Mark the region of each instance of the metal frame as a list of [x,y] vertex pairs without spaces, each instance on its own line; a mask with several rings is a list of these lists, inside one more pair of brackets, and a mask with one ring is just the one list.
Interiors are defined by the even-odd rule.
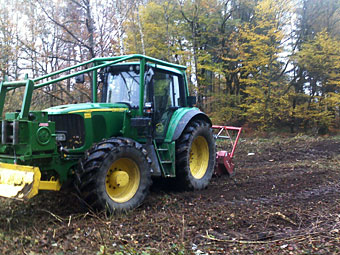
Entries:
[[[235,151],[239,140],[242,129],[242,127],[225,126],[213,125],[212,128],[215,129],[219,129],[219,131],[217,135],[215,135],[215,139],[230,139],[232,144],[232,150],[230,154],[231,158],[233,158],[234,154]],[[233,140],[232,140],[230,135],[229,134],[228,130],[237,131],[238,131],[237,135],[234,142]],[[224,130],[227,134],[227,136],[222,136],[222,134]]]
[[[111,57],[95,58],[79,64],[32,79],[27,79],[19,81],[8,81],[6,80],[0,83],[0,121],[2,117],[5,101],[5,97],[7,92],[17,88],[25,86],[25,92],[22,106],[18,119],[27,119],[31,102],[33,90],[50,85],[85,73],[92,72],[93,81],[92,82],[92,102],[97,103],[97,71],[99,69],[125,61],[136,59],[140,59],[140,89],[141,89],[138,115],[142,116],[143,112],[144,86],[144,78],[145,66],[147,62],[166,67],[175,68],[181,70],[185,76],[186,66],[174,64],[164,61],[138,54],[132,54],[123,56]],[[55,76],[83,66],[88,65],[92,63],[92,67],[56,78],[44,82],[38,83],[39,82],[51,78]],[[188,91],[186,91],[186,92],[188,96]]]
[[[232,162],[237,145],[239,141],[240,136],[242,129],[241,127],[225,126],[213,125],[212,128],[215,129],[219,130],[217,134],[215,135],[215,139],[230,139],[230,141],[232,145],[232,150],[230,153],[226,151],[219,151],[216,153],[216,157],[215,174],[219,176],[225,173],[226,171],[231,176],[235,174],[234,168],[235,166],[233,162]],[[229,133],[229,131],[237,131],[237,133],[236,137],[234,141],[233,140]],[[228,135],[226,136],[222,135],[224,131]]]

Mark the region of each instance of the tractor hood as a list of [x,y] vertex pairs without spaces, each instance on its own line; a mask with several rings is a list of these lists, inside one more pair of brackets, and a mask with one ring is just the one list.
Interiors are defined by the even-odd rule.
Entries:
[[129,112],[129,107],[123,103],[82,103],[80,104],[74,104],[52,107],[45,110],[48,114],[48,120],[55,123],[56,140],[60,142],[63,148],[68,149],[70,153],[75,153],[82,152],[86,149],[90,148],[92,144],[100,141],[106,138],[123,135],[124,120],[127,112]]
[[119,103],[79,103],[81,104],[76,104],[62,105],[48,108],[43,111],[47,111],[49,115],[63,114],[74,113],[98,112],[103,112],[107,111],[114,112],[123,112],[128,110],[129,109],[127,105]]

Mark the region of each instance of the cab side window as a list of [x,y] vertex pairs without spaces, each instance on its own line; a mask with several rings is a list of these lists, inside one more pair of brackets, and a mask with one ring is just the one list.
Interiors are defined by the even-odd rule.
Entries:
[[159,110],[163,110],[172,107],[176,107],[183,106],[183,98],[181,88],[184,86],[180,83],[184,82],[180,80],[183,78],[175,74],[159,72],[155,72],[154,79],[154,93],[155,105],[157,105],[155,108]]
[[156,124],[156,136],[161,138],[165,136],[168,125],[172,115],[176,108],[184,105],[184,94],[183,77],[175,73],[167,72],[160,70],[156,70],[153,77],[153,99],[155,112],[154,113],[154,120]]

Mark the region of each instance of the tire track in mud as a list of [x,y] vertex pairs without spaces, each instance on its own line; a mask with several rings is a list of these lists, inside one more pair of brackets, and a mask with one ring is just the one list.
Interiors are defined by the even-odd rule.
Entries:
[[259,204],[266,205],[275,203],[276,204],[278,203],[285,204],[290,201],[297,201],[301,203],[303,201],[313,201],[323,199],[323,197],[332,195],[332,197],[337,196],[340,200],[340,181],[336,182],[319,185],[312,189],[308,189],[302,190],[296,193],[284,192],[279,194],[275,193],[257,198],[253,198],[235,199],[232,200],[224,199],[224,203],[229,204],[235,205],[246,204]]
[[257,163],[244,168],[240,168],[234,184],[231,179],[215,179],[212,184],[212,189],[216,190],[216,196],[219,197],[215,203],[220,203],[237,205],[252,204],[258,204],[267,205],[272,203],[281,204],[303,201],[307,202],[310,201],[320,200],[324,197],[339,197],[340,191],[340,179],[338,171],[330,170],[323,166],[328,162],[323,160],[321,161],[304,161],[292,162],[292,164],[287,164],[283,162],[276,162],[275,166],[270,162],[261,165]]

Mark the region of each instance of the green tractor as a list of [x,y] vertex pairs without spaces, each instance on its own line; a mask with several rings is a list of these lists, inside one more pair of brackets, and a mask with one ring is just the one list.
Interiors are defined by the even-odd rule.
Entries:
[[[39,190],[59,190],[66,183],[72,180],[83,201],[93,209],[106,209],[110,212],[120,212],[135,208],[141,205],[148,193],[153,178],[173,178],[178,187],[188,190],[198,190],[206,188],[214,172],[215,158],[215,140],[211,129],[212,124],[209,118],[197,108],[193,107],[196,101],[189,93],[185,71],[187,67],[136,54],[117,57],[97,58],[38,78],[19,81],[4,81],[0,83],[0,116],[2,116],[7,92],[19,87],[26,87],[21,110],[7,113],[1,118],[0,171],[0,196],[18,199],[29,199],[36,195]],[[85,73],[90,73],[92,78],[92,102],[55,106],[42,111],[30,111],[33,90],[75,77],[79,81],[83,80]]]

